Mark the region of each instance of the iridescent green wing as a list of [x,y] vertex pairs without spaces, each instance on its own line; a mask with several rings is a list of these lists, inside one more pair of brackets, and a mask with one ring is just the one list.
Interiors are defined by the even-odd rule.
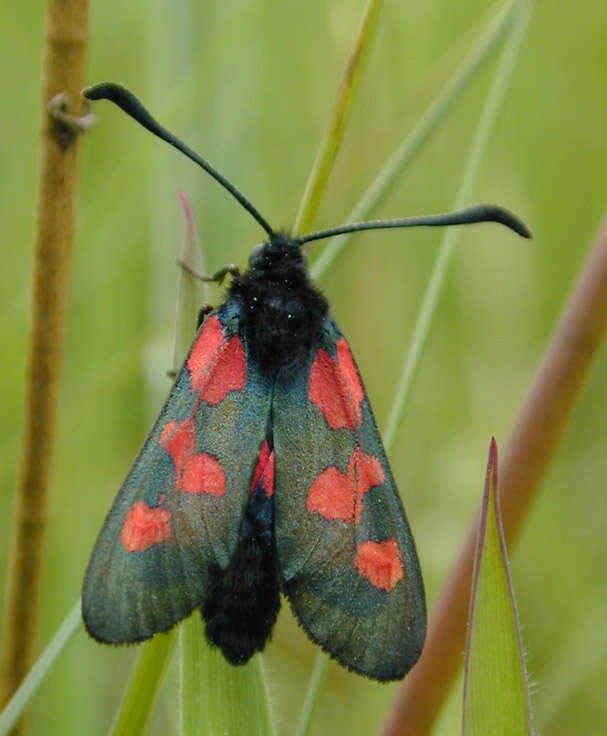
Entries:
[[89,633],[99,641],[118,643],[139,641],[168,630],[202,604],[208,592],[210,572],[214,565],[226,569],[237,543],[244,510],[249,496],[251,480],[266,434],[271,398],[270,388],[255,370],[238,335],[238,307],[230,302],[208,317],[195,340],[168,399],[132,467],[103,525],[86,572],[82,601],[83,617]]
[[379,680],[401,679],[419,658],[425,635],[426,617],[424,590],[414,543],[363,384],[347,343],[331,319],[327,319],[324,337],[309,366],[288,385],[276,387],[272,404],[272,421],[275,456],[275,537],[284,590],[302,627],[323,649],[347,668]]

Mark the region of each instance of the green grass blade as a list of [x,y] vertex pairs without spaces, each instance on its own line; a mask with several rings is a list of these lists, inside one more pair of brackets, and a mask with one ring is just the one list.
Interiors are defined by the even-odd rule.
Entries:
[[[438,303],[457,237],[461,233],[455,228],[448,228],[444,234],[422,302],[419,314],[415,324],[410,346],[387,424],[384,438],[387,448],[391,445],[405,410],[423,350]],[[469,196],[473,180],[478,170],[491,131],[495,122],[513,70],[525,33],[531,13],[532,3],[519,2],[516,8],[518,18],[503,53],[476,132],[457,197],[454,204],[454,209],[461,208]]]
[[114,736],[135,736],[146,733],[149,725],[158,692],[176,642],[176,629],[166,634],[158,634],[149,642],[143,645],[113,724],[110,733]]
[[[208,285],[196,278],[183,267],[180,271],[178,284],[175,329],[173,368],[175,372],[179,369],[195,336],[198,312],[201,306],[208,298]],[[205,273],[203,256],[197,229],[194,221],[190,204],[186,195],[182,191],[178,192],[182,207],[184,219],[184,228],[181,251],[178,259],[179,263],[185,264],[196,273],[201,274]]]
[[515,601],[501,521],[497,490],[497,445],[492,438],[481,512],[477,549],[474,570],[466,652],[464,691],[463,736],[482,736],[489,734],[508,736],[526,736],[533,733],[531,722],[529,695]]
[[[246,666],[236,668],[228,664],[219,651],[210,649],[205,638],[203,622],[198,610],[180,626],[180,703],[181,733],[185,736],[199,736],[210,733],[232,734],[237,735],[248,732],[263,735],[274,733],[269,699],[262,668],[261,657],[257,656]],[[186,352],[194,337],[197,314],[203,292],[199,281],[187,269],[181,269],[176,322],[176,368],[183,360]],[[181,194],[185,225],[183,244],[179,260],[198,273],[205,269],[198,235],[187,198]],[[182,344],[179,353],[177,345],[178,340]]]
[[318,702],[318,698],[324,684],[327,674],[329,659],[322,651],[317,656],[314,668],[308,684],[300,717],[297,725],[296,736],[306,736],[309,732]]
[[181,733],[185,736],[205,736],[209,734],[221,734],[225,736],[238,736],[249,733],[261,736],[271,736],[275,733],[264,674],[261,655],[256,655],[245,665],[237,667],[229,665],[219,650],[208,646],[204,634],[204,625],[200,615],[196,613],[181,626],[182,657],[181,706],[182,726]]
[[0,715],[0,736],[8,734],[19,719],[54,663],[65,647],[80,624],[81,618],[81,604],[79,599],[74,606],[36,662],[5,707]]
[[184,621],[180,627],[180,684],[179,688],[181,725],[180,732],[182,736],[193,736],[205,733],[203,720],[208,708],[214,709],[217,705],[209,702],[208,693],[205,693],[205,674],[200,666],[203,659],[203,647],[205,647],[203,622],[199,613],[195,612],[193,616]]
[[323,194],[325,190],[342,141],[365,64],[377,24],[377,21],[383,0],[367,0],[357,38],[353,47],[331,116],[329,123],[322,140],[309,177],[293,230],[294,234],[308,231],[314,220]]
[[[431,103],[413,128],[405,137],[379,174],[345,220],[345,222],[354,222],[368,219],[371,214],[388,195],[399,178],[433,132],[490,56],[511,26],[515,8],[514,1],[509,1],[501,8],[486,33],[457,69]],[[354,236],[350,234],[331,239],[311,268],[313,279],[320,279]]]

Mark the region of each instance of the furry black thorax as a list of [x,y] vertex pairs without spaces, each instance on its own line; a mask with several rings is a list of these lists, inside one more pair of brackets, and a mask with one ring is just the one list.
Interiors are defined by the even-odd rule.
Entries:
[[307,263],[298,242],[291,239],[285,234],[275,234],[270,241],[260,245],[251,253],[248,270],[240,277],[235,278],[227,296],[237,300],[241,306],[240,314],[241,338],[245,341],[249,355],[255,360],[260,370],[266,375],[275,376],[280,372],[282,378],[286,378],[308,363],[319,343],[328,311],[328,303],[324,296],[314,287],[310,279]]

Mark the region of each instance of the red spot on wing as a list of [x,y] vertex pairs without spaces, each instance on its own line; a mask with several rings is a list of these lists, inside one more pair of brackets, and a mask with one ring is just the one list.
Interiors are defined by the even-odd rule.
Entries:
[[239,391],[244,388],[246,377],[246,363],[243,345],[238,337],[234,336],[228,342],[226,347],[219,357],[213,363],[208,373],[208,379],[204,386],[200,387],[200,397],[211,405],[217,405],[231,391]]
[[195,453],[195,425],[192,417],[179,425],[174,421],[169,421],[160,434],[159,442],[172,457],[175,467],[176,480],[175,484],[178,491],[196,494],[201,493],[218,496],[224,496],[226,483],[226,474],[218,460],[208,453]]
[[188,357],[187,366],[192,381],[192,391],[198,392],[201,399],[211,405],[215,405],[222,401],[229,392],[242,390],[245,384],[246,376],[246,362],[242,343],[236,335],[226,342],[220,322],[217,316],[213,315],[207,320]]
[[349,392],[351,398],[355,405],[355,410],[357,417],[357,421],[361,422],[361,412],[360,405],[364,396],[364,391],[359,373],[346,340],[342,336],[337,343],[337,354],[340,370]]
[[[364,495],[373,487],[383,484],[385,480],[385,476],[379,460],[376,456],[365,454],[356,449],[354,450],[351,462],[354,466],[353,471],[355,475],[358,470],[357,487],[357,496],[359,502],[357,506],[357,522],[359,522],[362,511],[362,500]],[[356,461],[358,458],[358,467],[356,467]]]
[[126,514],[121,533],[121,541],[124,548],[128,553],[145,550],[164,541],[170,541],[172,537],[171,524],[171,512],[165,509],[151,507],[141,501],[136,501]]
[[309,383],[309,398],[322,412],[330,428],[335,429],[344,428],[353,429],[362,422],[361,402],[364,396],[364,390],[356,367],[346,341],[342,336],[337,343],[337,362],[323,349],[318,350],[311,369]]
[[207,319],[200,334],[196,340],[188,358],[187,365],[191,378],[193,390],[195,389],[201,381],[211,360],[224,340],[221,324],[217,316],[213,315]]
[[177,426],[177,421],[171,420],[166,424],[161,433],[158,440],[159,444],[163,445],[169,441],[169,439]]
[[253,475],[251,486],[251,493],[253,492],[256,485],[263,472],[264,469],[270,455],[269,446],[267,440],[265,440],[261,450],[259,459]]
[[201,453],[187,458],[182,469],[181,476],[177,486],[181,492],[197,494],[202,493],[221,497],[225,494],[226,475],[220,463],[212,455]]
[[251,486],[251,495],[255,490],[256,486],[261,483],[267,499],[273,495],[274,485],[274,465],[275,455],[274,450],[270,451],[267,440],[265,440],[261,450],[259,459],[253,475]]
[[319,514],[328,520],[339,519],[351,523],[354,517],[355,485],[348,473],[343,474],[334,466],[329,466],[314,481],[309,491],[306,505],[308,510]]
[[361,523],[363,497],[371,488],[382,484],[385,478],[381,463],[377,457],[363,453],[359,449],[355,448],[350,459],[346,473],[342,473],[337,467],[331,466],[325,469],[315,480],[309,490],[306,504],[309,511],[318,513],[328,520],[340,519],[348,523]]
[[168,422],[163,429],[159,437],[158,443],[171,455],[177,470],[183,466],[185,459],[193,454],[195,443],[195,428],[193,419],[189,418],[180,425],[174,420]]
[[382,590],[391,591],[404,576],[403,563],[395,538],[391,538],[383,542],[367,541],[358,545],[354,563],[359,573],[368,580],[374,587]]

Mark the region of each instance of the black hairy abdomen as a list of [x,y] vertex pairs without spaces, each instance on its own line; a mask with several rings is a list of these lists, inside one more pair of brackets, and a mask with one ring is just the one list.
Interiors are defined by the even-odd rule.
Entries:
[[262,485],[258,485],[248,502],[242,524],[238,544],[228,568],[223,572],[218,566],[212,570],[212,583],[209,595],[202,608],[202,614],[206,622],[206,636],[210,643],[220,648],[226,659],[235,666],[246,663],[255,652],[263,650],[270,636],[280,608],[280,592],[276,553],[273,541],[272,498],[266,498]]

